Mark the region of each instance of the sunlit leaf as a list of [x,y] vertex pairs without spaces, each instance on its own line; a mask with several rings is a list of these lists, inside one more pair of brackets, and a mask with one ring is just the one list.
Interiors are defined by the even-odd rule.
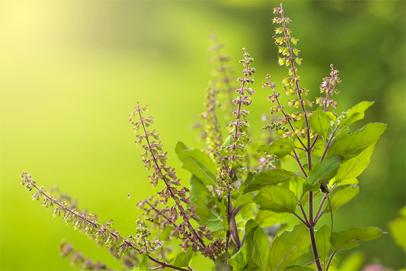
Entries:
[[268,270],[270,245],[266,235],[262,229],[258,226],[253,232],[252,239],[248,239],[248,253],[249,259],[248,261],[253,263],[257,269],[254,270],[261,270],[266,271]]
[[259,205],[260,209],[283,213],[284,212],[288,212],[292,213],[296,210],[297,201],[296,197],[293,192],[285,188],[276,186],[268,186],[261,189],[259,193],[253,200]]
[[248,263],[247,258],[247,251],[246,246],[242,246],[239,251],[232,256],[229,260],[229,263],[233,269],[233,270],[238,271],[242,270],[246,267]]
[[[334,210],[346,204],[350,201],[356,196],[358,195],[359,191],[359,187],[355,185],[350,185],[352,186],[346,186],[342,188],[338,189],[332,193],[330,200],[331,209]],[[324,212],[329,212],[329,206],[325,206]]]
[[243,192],[250,192],[261,189],[263,187],[269,185],[274,185],[276,184],[290,181],[291,179],[295,177],[294,173],[286,170],[280,169],[267,169],[265,170],[260,172],[254,175],[249,181],[246,185],[245,191]]
[[286,231],[279,236],[275,238],[272,244],[269,257],[270,269],[273,271],[280,271],[285,270],[286,267],[294,264],[297,259],[308,252],[310,243],[307,228],[303,225],[296,225],[292,231]]
[[[292,220],[292,218],[291,214],[287,213],[279,213],[266,210],[259,210],[255,217],[255,221],[260,225],[263,227],[271,227],[276,225],[277,224],[286,223],[286,221]],[[296,222],[295,218],[293,216],[293,220]]]
[[375,145],[371,145],[364,150],[359,154],[353,158],[349,159],[342,163],[337,173],[336,177],[336,181],[337,183],[343,180],[349,179],[353,179],[359,176],[366,169],[370,162],[371,157],[375,147]]
[[306,181],[306,180],[298,176],[297,177],[290,181],[289,184],[289,189],[294,193],[298,200],[301,200],[304,192],[304,185]]
[[294,146],[291,140],[286,138],[281,138],[283,139],[277,139],[271,142],[271,144],[267,145],[261,145],[258,150],[263,151],[269,154],[274,154],[280,158],[285,156],[292,152],[294,148]]
[[204,184],[196,177],[192,176],[190,183],[190,199],[191,203],[195,208],[196,213],[202,223],[206,226],[212,231],[215,232],[224,229],[224,222],[222,217],[213,206],[213,197]]
[[309,187],[317,187],[319,184],[329,180],[335,176],[340,166],[341,162],[341,158],[337,156],[333,156],[324,160],[313,168],[310,172],[306,182]]
[[185,169],[202,181],[205,185],[211,185],[215,184],[216,180],[216,167],[214,163],[208,155],[199,150],[195,149],[189,149],[183,142],[178,142],[175,149],[177,154],[179,158],[182,162]]
[[240,194],[238,198],[236,199],[234,204],[234,208],[240,208],[246,205],[247,204],[252,203],[253,196],[252,193],[247,193],[243,194]]
[[181,267],[188,266],[190,262],[193,255],[193,251],[190,249],[185,252],[182,252],[177,255],[175,259],[174,264],[175,265],[178,267]]
[[329,152],[329,156],[339,155],[347,159],[354,157],[370,146],[376,143],[385,130],[387,125],[383,123],[369,123],[351,134],[344,135],[336,139],[331,146]]
[[254,220],[249,220],[246,224],[245,229],[245,233],[244,242],[240,250],[231,257],[229,262],[235,271],[244,270],[256,270],[269,271],[269,260],[270,245],[266,235],[262,229],[257,224]]
[[346,117],[343,119],[342,124],[347,124],[347,125],[357,122],[355,121],[361,120],[363,119],[365,115],[365,111],[374,104],[374,102],[368,101],[362,101],[360,102],[349,109],[345,114]]
[[313,112],[309,120],[311,128],[318,134],[324,137],[326,137],[330,128],[330,118],[327,114],[327,113],[319,109]]
[[376,239],[382,236],[383,232],[380,228],[369,226],[371,227],[358,228],[354,228],[347,230],[335,233],[332,234],[330,241],[336,252],[337,251],[351,249],[355,247],[359,246],[362,241],[367,241],[371,240]]

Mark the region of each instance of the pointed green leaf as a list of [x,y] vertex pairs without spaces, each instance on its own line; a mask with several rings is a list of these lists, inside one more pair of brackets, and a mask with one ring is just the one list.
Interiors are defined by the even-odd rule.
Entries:
[[268,270],[270,246],[269,242],[266,235],[261,227],[257,227],[253,233],[252,239],[248,240],[248,244],[249,266],[251,261],[252,265],[256,267],[255,271],[256,270],[261,270],[266,271]]
[[319,110],[314,111],[310,117],[310,120],[309,120],[311,128],[318,134],[324,137],[326,137],[330,128],[330,118],[327,114],[327,113],[319,109]]
[[333,142],[329,151],[329,156],[340,155],[347,159],[354,157],[370,146],[376,143],[385,130],[387,125],[383,123],[369,123],[351,134],[345,135],[339,137]]
[[178,267],[183,267],[188,266],[190,262],[193,255],[193,251],[190,249],[185,252],[182,252],[177,255],[174,262],[174,265]]
[[234,208],[240,208],[250,203],[252,203],[253,196],[252,193],[248,193],[246,194],[240,194],[238,198],[236,200],[234,204]]
[[224,222],[222,217],[213,206],[213,202],[214,200],[212,195],[201,181],[194,176],[191,177],[190,184],[190,199],[191,203],[195,208],[196,213],[199,218],[201,223],[207,226],[211,231],[215,232],[224,229]]
[[[331,210],[335,210],[351,201],[354,197],[358,195],[359,191],[359,187],[356,185],[352,185],[350,186],[346,186],[342,188],[335,191],[334,192],[331,197],[330,200]],[[325,206],[324,212],[329,212],[329,206]]]
[[206,185],[212,185],[216,183],[216,167],[214,163],[208,155],[196,149],[189,149],[183,142],[178,142],[175,149],[177,154],[179,158],[183,164],[183,168],[184,168],[199,179]]
[[308,236],[308,232],[307,228],[303,225],[296,225],[292,231],[286,231],[279,236],[275,238],[272,244],[269,259],[270,266],[270,270],[275,271],[280,271],[285,270],[286,267],[291,265],[301,256],[305,254],[309,251],[309,247],[310,243]]
[[365,111],[375,103],[371,101],[362,101],[360,102],[349,109],[345,114],[346,117],[343,119],[342,124],[346,124],[348,125],[354,123],[359,120],[361,120],[363,119],[365,115]]
[[333,185],[337,187],[351,185],[358,185],[359,183],[358,179],[356,178],[347,179],[341,180],[336,180],[334,177],[331,182],[329,184],[330,186],[334,186]]
[[261,189],[259,193],[253,200],[259,205],[260,209],[272,211],[280,213],[287,212],[292,213],[296,210],[297,201],[296,196],[289,190],[285,188],[276,186],[268,186]]
[[292,152],[294,148],[292,141],[287,138],[283,138],[281,139],[277,139],[271,142],[271,144],[267,145],[261,145],[258,150],[263,151],[269,154],[274,154],[280,158],[285,156]]
[[358,228],[354,228],[333,234],[330,239],[330,241],[335,250],[335,251],[346,250],[351,249],[360,245],[360,242],[365,241],[376,239],[382,236],[383,232],[380,228],[369,226],[371,227]]
[[198,179],[193,175],[191,179],[190,180],[190,198],[192,205],[194,205],[196,212],[199,217],[207,217],[209,213],[209,211],[207,208],[208,205],[210,200],[210,194],[205,185]]
[[343,180],[349,179],[353,179],[359,176],[367,167],[370,162],[370,159],[374,150],[375,146],[376,145],[371,145],[365,149],[359,154],[353,158],[349,159],[342,163],[337,173],[336,178],[336,183],[338,183]]
[[335,156],[328,158],[323,161],[317,165],[311,170],[307,179],[307,185],[311,188],[318,187],[319,184],[329,180],[335,176],[340,166],[341,162],[341,158],[338,156]]
[[246,246],[242,246],[239,251],[232,256],[229,260],[229,263],[233,269],[231,270],[239,271],[243,270],[247,265],[248,264],[247,255],[247,251]]
[[250,192],[261,189],[263,187],[269,185],[274,185],[276,184],[290,181],[291,179],[295,177],[294,173],[286,170],[280,169],[267,169],[265,170],[260,172],[254,175],[248,182],[244,191],[245,193]]
[[295,195],[298,200],[301,200],[303,196],[304,191],[304,187],[306,180],[298,176],[289,182],[289,188]]
[[230,264],[235,271],[244,270],[256,270],[269,271],[269,256],[270,246],[266,235],[262,229],[255,221],[251,219],[246,223],[245,228],[245,233],[244,242],[242,246],[238,252],[233,255],[230,259]]
[[[277,224],[283,224],[287,222],[285,221],[289,221],[293,219],[290,213],[278,213],[266,210],[259,210],[255,217],[255,221],[260,225],[263,227],[272,227],[276,225]],[[296,219],[292,221],[296,222]]]

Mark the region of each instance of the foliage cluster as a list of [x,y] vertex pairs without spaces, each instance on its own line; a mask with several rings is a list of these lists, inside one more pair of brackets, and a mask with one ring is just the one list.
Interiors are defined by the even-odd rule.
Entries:
[[[216,270],[315,270],[319,271],[338,270],[337,253],[357,247],[361,242],[378,238],[384,233],[377,227],[359,227],[337,232],[333,229],[333,212],[350,201],[359,193],[357,177],[367,168],[376,144],[387,127],[382,123],[368,123],[357,129],[352,127],[364,118],[366,110],[374,104],[369,101],[362,101],[342,113],[336,112],[336,97],[340,80],[340,73],[332,64],[327,76],[323,78],[320,87],[320,96],[313,101],[308,97],[309,90],[302,86],[299,69],[302,62],[297,40],[288,26],[290,21],[281,5],[274,9],[275,41],[279,54],[278,63],[288,70],[280,88],[273,82],[270,75],[266,76],[263,86],[269,92],[270,112],[266,114],[262,138],[256,139],[249,135],[248,109],[252,102],[255,69],[252,65],[254,60],[247,50],[243,48],[242,72],[234,87],[233,73],[229,66],[229,58],[222,53],[222,46],[214,38],[213,59],[216,69],[208,88],[201,126],[205,145],[205,150],[190,148],[180,141],[176,146],[176,152],[185,169],[192,175],[187,186],[179,179],[174,168],[169,165],[166,152],[146,107],[137,104],[129,119],[136,134],[136,143],[141,146],[143,164],[149,172],[149,181],[160,190],[156,195],[139,202],[143,215],[137,220],[134,235],[126,237],[114,229],[111,222],[101,223],[95,215],[81,210],[69,196],[45,190],[27,173],[22,173],[22,183],[28,190],[33,191],[33,197],[77,229],[84,232],[98,244],[109,249],[112,255],[122,261],[124,270],[153,270],[157,269],[194,270],[193,258],[200,254],[211,260]],[[61,247],[61,254],[70,258],[75,265],[90,270],[112,270],[105,265],[87,258],[73,249],[71,245],[64,243]],[[225,119],[229,122],[226,128],[222,126]],[[330,216],[328,220],[322,220],[322,216]]]

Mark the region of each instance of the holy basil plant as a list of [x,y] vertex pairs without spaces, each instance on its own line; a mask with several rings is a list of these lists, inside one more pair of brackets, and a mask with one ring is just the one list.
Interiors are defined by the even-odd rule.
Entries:
[[[296,39],[288,27],[290,21],[281,5],[275,8],[273,22],[276,26],[274,40],[278,50],[278,64],[287,68],[287,75],[278,87],[267,74],[262,87],[269,93],[270,109],[264,116],[265,123],[260,137],[251,136],[248,120],[248,109],[252,101],[254,76],[253,57],[243,48],[242,75],[234,80],[228,57],[223,54],[222,47],[214,36],[212,48],[215,72],[209,86],[200,125],[205,146],[202,150],[190,147],[180,141],[174,149],[185,170],[191,173],[189,182],[180,180],[174,168],[168,164],[166,152],[146,107],[137,104],[129,119],[136,134],[136,143],[141,146],[142,161],[148,171],[151,184],[158,187],[159,193],[138,203],[144,214],[136,221],[135,232],[130,236],[123,236],[108,222],[101,223],[94,214],[80,210],[70,197],[49,192],[37,184],[28,173],[22,173],[22,184],[33,193],[33,197],[77,229],[85,233],[99,245],[107,248],[113,256],[122,261],[121,270],[260,270],[264,271],[301,270],[338,270],[338,260],[335,256],[341,252],[355,248],[365,241],[379,238],[383,232],[377,227],[356,227],[336,232],[333,227],[333,213],[360,193],[357,179],[368,166],[376,144],[386,128],[386,123],[373,123],[361,124],[366,111],[374,104],[370,101],[362,101],[341,113],[336,111],[336,96],[340,78],[338,70],[331,65],[327,76],[321,80],[320,96],[313,101],[308,98],[309,90],[302,85],[299,68],[302,62]],[[62,255],[68,257],[75,266],[90,270],[112,270],[103,263],[89,259],[64,242],[61,246]]]

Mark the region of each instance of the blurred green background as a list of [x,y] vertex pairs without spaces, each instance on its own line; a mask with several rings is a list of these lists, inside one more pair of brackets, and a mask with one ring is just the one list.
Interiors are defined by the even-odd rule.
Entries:
[[[150,1],[8,0],[0,3],[0,270],[71,270],[68,263],[58,256],[58,244],[64,238],[88,255],[118,266],[103,249],[95,247],[92,242],[57,219],[53,219],[49,212],[33,200],[20,184],[19,176],[22,171],[29,171],[37,181],[47,187],[55,185],[79,200],[79,205],[99,214],[102,220],[113,219],[117,228],[124,234],[131,234],[138,213],[136,202],[151,192],[128,121],[128,115],[136,101],[149,105],[173,164],[180,167],[173,150],[178,139],[193,146],[198,133],[191,128],[202,110],[210,69],[208,47],[208,37],[213,30],[225,44],[237,71],[242,46],[248,48],[257,61],[257,91],[252,108],[252,130],[256,133],[261,128],[260,115],[269,108],[265,91],[259,87],[264,74],[270,72],[280,79],[286,71],[276,65],[277,55],[272,39],[272,8],[279,2],[257,0],[199,1]],[[285,1],[286,12],[293,20],[292,29],[300,41],[304,63],[300,71],[304,85],[317,95],[321,78],[328,74],[328,65],[333,62],[340,71],[343,82],[340,87],[339,109],[344,109],[361,100],[375,100],[376,104],[369,112],[367,119],[389,123],[389,128],[378,146],[368,171],[361,176],[361,194],[357,199],[336,214],[336,229],[366,225],[377,225],[387,230],[387,224],[405,203],[405,126],[406,122],[405,67],[405,1],[297,1]],[[405,264],[405,256],[388,234],[381,239],[362,246],[359,250],[365,254],[366,262],[379,262],[396,269]],[[179,175],[186,177],[186,173],[179,169]]]

